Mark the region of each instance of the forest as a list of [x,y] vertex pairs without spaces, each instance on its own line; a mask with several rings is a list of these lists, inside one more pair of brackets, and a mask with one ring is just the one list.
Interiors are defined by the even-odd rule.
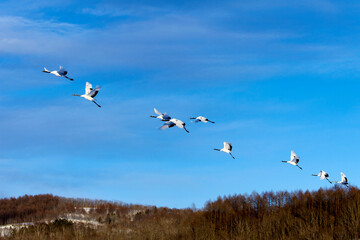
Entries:
[[0,199],[0,223],[4,226],[21,223],[32,223],[20,228],[11,228],[9,234],[2,234],[0,239],[85,239],[127,239],[131,240],[144,239],[152,240],[159,239],[201,239],[205,240],[220,239],[352,239],[360,239],[360,190],[355,187],[345,188],[337,187],[326,189],[320,189],[316,191],[270,192],[235,195],[219,197],[214,201],[208,201],[202,209],[171,209],[164,207],[147,206],[95,200],[63,198],[51,195],[39,195],[5,199]]

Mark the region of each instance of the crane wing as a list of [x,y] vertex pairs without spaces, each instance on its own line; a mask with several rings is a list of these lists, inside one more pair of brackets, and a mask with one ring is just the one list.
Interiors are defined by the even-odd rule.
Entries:
[[58,71],[57,71],[60,75],[64,75],[64,77],[67,73],[68,72],[64,69],[66,68],[63,68],[61,65]]
[[169,120],[172,118],[166,113],[163,114],[163,119],[165,120]]
[[232,149],[232,144],[227,142],[224,142],[224,148],[229,150],[230,152]]
[[154,108],[154,112],[158,115],[162,115],[161,111],[160,113],[156,108]]
[[86,89],[85,94],[89,94],[93,89],[92,88],[92,84],[88,82],[86,82]]
[[100,87],[96,87],[96,88],[92,90],[89,94],[93,99],[98,93],[100,89]]
[[345,174],[342,172],[341,173],[341,181],[343,182],[347,182],[347,178]]
[[292,162],[296,164],[299,162],[299,159],[294,157],[294,158],[289,161]]
[[328,173],[327,173],[324,171],[319,172],[321,173],[320,178],[322,180],[329,177]]
[[169,122],[165,122],[160,128],[162,130],[176,126],[175,125],[175,123],[168,121]]
[[293,161],[294,158],[299,160],[299,156],[292,150],[291,151],[290,161]]

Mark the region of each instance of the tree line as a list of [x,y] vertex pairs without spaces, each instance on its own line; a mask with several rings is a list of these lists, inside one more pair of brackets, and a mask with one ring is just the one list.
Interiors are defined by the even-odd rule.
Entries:
[[[320,189],[316,191],[272,192],[233,195],[220,197],[214,201],[207,202],[203,208],[198,210],[190,209],[172,209],[161,207],[125,204],[120,202],[111,202],[92,200],[62,198],[50,195],[27,196],[0,200],[0,220],[2,224],[33,221],[37,224],[18,230],[14,230],[10,236],[4,237],[4,239],[132,239],[187,239],[202,239],[206,240],[219,239],[339,239],[360,239],[360,190],[355,187],[347,188],[334,187],[330,189]],[[84,224],[74,223],[62,217],[67,213],[81,213],[94,219],[99,225]],[[49,223],[50,219],[58,219]]]

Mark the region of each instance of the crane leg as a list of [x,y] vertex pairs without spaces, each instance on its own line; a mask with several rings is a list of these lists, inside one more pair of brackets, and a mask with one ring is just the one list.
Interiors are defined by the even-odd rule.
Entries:
[[92,102],[94,103],[100,108],[102,107],[94,101]]

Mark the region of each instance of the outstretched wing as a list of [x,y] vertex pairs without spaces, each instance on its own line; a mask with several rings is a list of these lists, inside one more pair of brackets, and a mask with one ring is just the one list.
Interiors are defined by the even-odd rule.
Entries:
[[156,108],[154,108],[154,112],[158,115],[162,115],[161,111],[160,113]]
[[85,94],[89,94],[93,89],[92,88],[92,84],[88,82],[86,82],[86,89]]
[[299,157],[292,149],[291,152],[290,161],[293,161],[294,158],[298,160],[296,161],[299,162]]
[[67,72],[61,65],[59,69],[57,72],[61,75],[65,76],[68,72]]
[[89,94],[93,99],[98,93],[100,89],[100,87],[96,87],[96,88],[92,90]]
[[345,174],[342,172],[341,173],[341,181],[343,182],[347,182],[347,178]]
[[227,142],[224,142],[224,148],[229,150],[230,152],[232,149],[232,144]]
[[168,121],[169,120],[172,118],[166,113],[163,114],[163,119]]
[[169,122],[165,122],[160,128],[162,130],[176,126],[175,125],[175,123],[168,121]]
[[299,162],[299,158],[292,150],[291,159],[290,157],[290,162],[297,164]]

